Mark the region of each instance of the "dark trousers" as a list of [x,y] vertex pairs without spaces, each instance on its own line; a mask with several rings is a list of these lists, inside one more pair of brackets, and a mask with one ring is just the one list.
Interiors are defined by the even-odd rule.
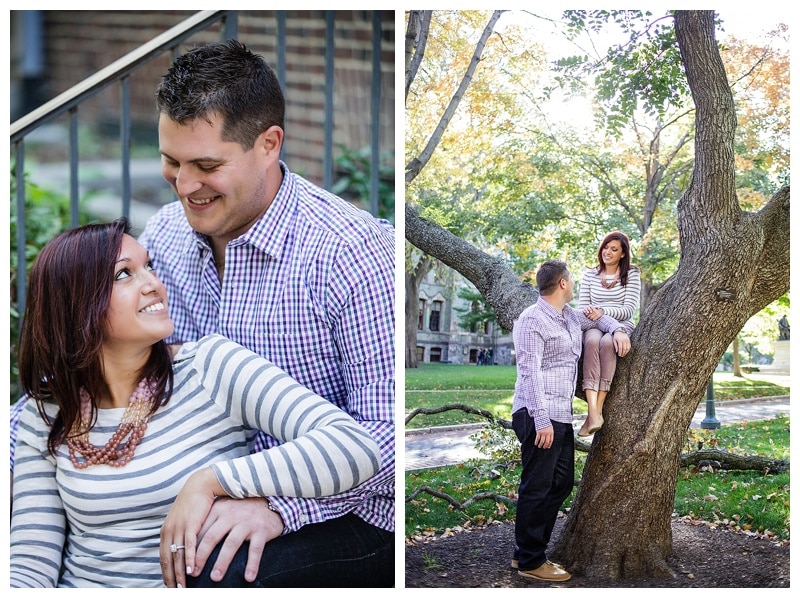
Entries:
[[518,495],[515,534],[516,545],[514,553],[519,562],[519,570],[529,570],[537,568],[547,560],[546,551],[561,505],[569,495],[574,485],[574,441],[572,424],[553,422],[554,437],[551,449],[538,448],[535,444],[536,432],[534,421],[523,408],[512,415],[512,426],[521,444],[522,470]]
[[244,580],[248,543],[243,544],[236,554],[223,580],[214,583],[209,577],[221,546],[216,547],[199,577],[187,576],[187,587],[332,587],[345,588],[394,587],[395,551],[394,534],[371,525],[351,513],[332,520],[306,526],[297,531],[279,537],[266,544],[256,581],[249,583]]

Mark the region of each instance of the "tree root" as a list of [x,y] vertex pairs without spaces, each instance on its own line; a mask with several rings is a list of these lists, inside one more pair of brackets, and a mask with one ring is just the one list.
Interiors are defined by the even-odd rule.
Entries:
[[436,408],[419,408],[415,409],[406,416],[405,421],[406,426],[416,415],[423,414],[428,415],[441,413],[452,410],[459,410],[484,417],[490,422],[494,422],[506,429],[511,429],[511,421],[497,418],[490,412],[486,410],[473,407],[465,404],[455,403]]
[[458,510],[463,510],[475,503],[484,500],[491,500],[504,502],[508,504],[515,505],[517,500],[504,495],[488,492],[477,493],[462,503],[450,495],[446,493],[438,491],[428,486],[422,486],[413,492],[406,500],[407,504],[422,493],[426,493],[437,498],[443,499],[454,508]]
[[681,465],[685,467],[696,465],[700,467],[709,466],[714,469],[731,470],[756,470],[768,473],[784,473],[790,470],[790,460],[774,459],[760,456],[740,455],[716,449],[702,449],[691,453],[681,456]]

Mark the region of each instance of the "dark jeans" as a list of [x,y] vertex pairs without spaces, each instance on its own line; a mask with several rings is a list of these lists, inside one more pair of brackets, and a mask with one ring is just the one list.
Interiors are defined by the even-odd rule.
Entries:
[[257,578],[252,584],[244,580],[248,543],[243,544],[236,554],[223,580],[219,582],[212,581],[209,577],[222,545],[218,545],[208,560],[202,574],[197,577],[187,576],[187,587],[394,587],[395,555],[394,534],[368,524],[355,515],[349,514],[332,520],[306,526],[295,532],[281,536],[266,544]]
[[512,426],[521,443],[522,469],[518,496],[515,529],[515,557],[519,559],[519,570],[529,570],[537,568],[547,560],[546,551],[560,507],[571,491],[574,484],[574,441],[572,424],[553,422],[554,436],[552,447],[546,450],[535,446],[536,431],[534,421],[523,408],[512,415]]

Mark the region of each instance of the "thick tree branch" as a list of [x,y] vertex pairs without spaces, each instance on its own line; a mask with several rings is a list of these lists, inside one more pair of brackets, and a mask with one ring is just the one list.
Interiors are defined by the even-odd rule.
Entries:
[[412,419],[418,415],[429,415],[441,413],[453,410],[460,410],[468,413],[482,416],[491,422],[495,422],[502,427],[506,429],[511,429],[511,421],[500,419],[496,419],[492,413],[486,410],[477,408],[461,403],[454,403],[435,408],[419,408],[415,409],[408,414],[405,419],[406,426]]
[[715,229],[718,222],[731,223],[738,217],[740,210],[735,191],[734,137],[737,124],[733,97],[714,35],[714,11],[675,11],[675,30],[686,75],[696,109],[694,172],[688,189],[679,204],[679,227],[682,247],[687,247],[706,235],[709,226]]
[[418,215],[415,209],[407,203],[405,209],[406,239],[419,249],[459,272],[473,283],[478,291],[494,309],[498,322],[505,329],[512,329],[514,321],[523,310],[538,299],[538,292],[533,285],[521,281],[502,259],[492,257],[434,223]]
[[715,469],[732,470],[753,470],[771,473],[784,473],[789,471],[791,463],[787,460],[748,455],[741,455],[715,449],[703,449],[681,456],[681,466],[686,467],[694,465],[709,464]]
[[764,231],[764,239],[759,256],[754,256],[754,263],[759,264],[759,274],[754,283],[751,293],[751,299],[753,303],[753,311],[758,311],[768,304],[777,296],[783,295],[789,288],[790,244],[790,186],[784,186],[754,216],[760,230]]

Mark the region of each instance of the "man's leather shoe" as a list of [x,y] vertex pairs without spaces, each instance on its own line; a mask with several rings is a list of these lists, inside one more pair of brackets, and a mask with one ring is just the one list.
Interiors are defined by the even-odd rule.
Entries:
[[571,575],[559,565],[546,560],[542,565],[535,569],[531,570],[518,570],[518,574],[523,577],[546,581],[566,581],[570,579]]

